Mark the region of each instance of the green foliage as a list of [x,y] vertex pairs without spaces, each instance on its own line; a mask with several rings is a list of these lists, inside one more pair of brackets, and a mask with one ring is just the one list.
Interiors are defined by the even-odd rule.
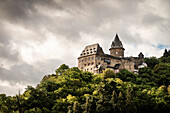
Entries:
[[102,74],[105,79],[108,78],[114,78],[115,77],[115,73],[111,70],[109,69],[105,69]]
[[161,63],[157,64],[153,66],[149,67],[141,68],[138,75],[137,75],[126,70],[120,70],[120,72],[115,74],[113,71],[106,69],[102,74],[98,74],[94,75],[89,72],[83,72],[76,67],[70,68],[64,64],[59,67],[56,71],[56,75],[54,74],[45,76],[37,87],[28,86],[23,94],[19,94],[15,96],[11,97],[4,94],[0,94],[0,112],[5,113],[11,112],[16,113],[79,113],[113,113],[111,112],[120,113],[132,113],[130,112],[138,113],[163,112],[168,113],[170,109],[170,83],[169,85],[170,77],[170,65],[166,63]]
[[153,67],[157,64],[159,64],[159,60],[155,57],[151,57],[149,58],[145,58],[144,60],[148,67],[153,68],[155,68]]
[[69,66],[65,64],[63,64],[57,69],[55,70],[57,71],[55,71],[57,75],[62,75],[68,68],[69,70]]

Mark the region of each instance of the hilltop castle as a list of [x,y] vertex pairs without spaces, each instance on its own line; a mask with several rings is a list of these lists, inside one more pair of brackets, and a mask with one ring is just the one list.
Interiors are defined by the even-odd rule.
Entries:
[[110,53],[111,54],[106,54],[104,53],[102,48],[98,43],[96,44],[90,45],[85,47],[85,48],[80,55],[80,56],[78,59],[78,68],[84,71],[88,71],[94,73],[100,73],[107,68],[112,69],[115,73],[119,72],[120,69],[126,69],[131,72],[136,72],[141,66],[145,66],[144,63],[144,56],[140,51],[140,55],[139,53],[138,57],[124,57],[124,50],[122,42],[120,40],[118,35],[116,34],[114,41],[112,41],[111,48],[109,49]]

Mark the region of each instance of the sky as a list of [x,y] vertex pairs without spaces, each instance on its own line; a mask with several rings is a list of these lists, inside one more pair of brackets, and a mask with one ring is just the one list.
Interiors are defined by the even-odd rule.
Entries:
[[26,87],[30,85],[35,87],[42,79],[46,75],[54,73],[57,68],[62,64],[66,64],[72,67],[77,66],[77,59],[84,48],[88,45],[98,43],[103,48],[104,52],[109,54],[109,49],[114,38],[117,33],[125,49],[125,56],[137,56],[141,51],[147,57],[155,56],[158,57],[162,56],[165,48],[170,49],[170,8],[170,0],[0,0],[0,93],[4,93],[11,96],[16,95],[19,91],[23,92]]

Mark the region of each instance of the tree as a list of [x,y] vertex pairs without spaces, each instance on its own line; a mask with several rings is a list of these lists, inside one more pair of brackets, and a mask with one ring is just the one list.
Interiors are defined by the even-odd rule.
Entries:
[[76,100],[73,105],[73,113],[79,113],[79,109],[78,102]]
[[55,70],[57,71],[55,71],[57,75],[62,75],[62,73],[64,73],[68,68],[69,70],[69,66],[65,64],[63,64],[57,69]]
[[151,57],[149,58],[145,58],[144,60],[148,67],[152,68],[153,69],[156,64],[159,64],[159,60],[155,57]]
[[105,69],[102,74],[105,79],[108,78],[114,78],[115,77],[115,73],[111,70],[109,69]]

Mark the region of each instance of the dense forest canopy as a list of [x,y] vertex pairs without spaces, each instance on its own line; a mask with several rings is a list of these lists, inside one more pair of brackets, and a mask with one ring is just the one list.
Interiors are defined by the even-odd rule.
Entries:
[[5,113],[68,113],[118,113],[134,112],[143,113],[149,113],[153,112],[158,113],[166,113],[170,112],[170,58],[169,51],[166,50],[163,56],[158,59],[154,57],[146,58],[145,57],[145,61],[149,67],[141,68],[138,74],[132,73],[124,69],[119,72],[115,74],[112,70],[107,69],[100,74],[93,74],[89,72],[84,72],[80,70],[76,67],[71,68],[63,63],[55,72],[57,73],[51,75],[45,76],[37,87],[28,86],[23,94],[18,93],[18,95],[11,97],[4,94],[0,94],[0,112]]

